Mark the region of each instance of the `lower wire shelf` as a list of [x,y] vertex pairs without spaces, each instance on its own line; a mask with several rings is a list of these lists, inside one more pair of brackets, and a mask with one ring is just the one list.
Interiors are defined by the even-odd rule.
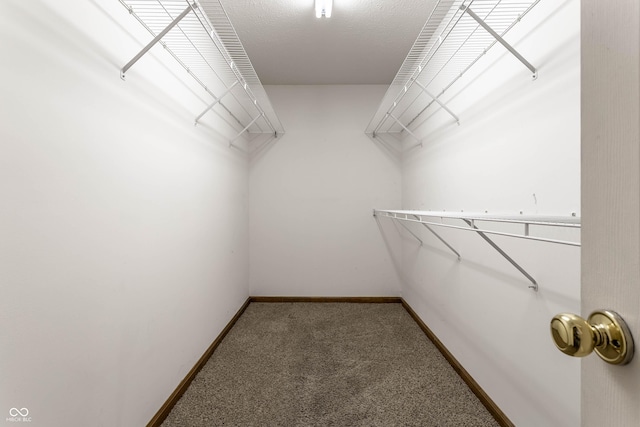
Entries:
[[[434,230],[434,226],[474,232],[482,238],[508,261],[531,282],[530,288],[538,291],[538,284],[534,278],[515,261],[488,236],[490,234],[564,245],[580,247],[581,243],[577,239],[573,241],[550,238],[532,234],[532,228],[539,227],[550,227],[574,229],[581,229],[581,218],[573,214],[569,216],[520,215],[510,215],[482,213],[476,213],[435,211],[399,210],[383,210],[373,209],[374,217],[389,218],[398,222],[422,244],[422,240],[407,227],[404,222],[420,223],[444,244],[460,259],[460,253]],[[485,227],[490,223],[515,224],[522,226],[517,232],[493,230]],[[461,223],[452,223],[459,219]]]

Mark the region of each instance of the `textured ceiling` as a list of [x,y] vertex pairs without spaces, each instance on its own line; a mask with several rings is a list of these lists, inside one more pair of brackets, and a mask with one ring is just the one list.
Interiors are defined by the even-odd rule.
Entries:
[[259,77],[263,84],[390,84],[427,19],[433,7],[434,0],[334,0],[332,18],[320,19],[315,17],[314,0],[221,0],[224,7]]

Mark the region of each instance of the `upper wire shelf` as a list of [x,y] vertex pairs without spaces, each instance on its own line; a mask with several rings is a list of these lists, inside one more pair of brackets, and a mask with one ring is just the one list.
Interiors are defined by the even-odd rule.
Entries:
[[503,39],[504,35],[541,0],[438,0],[434,8],[365,131],[374,137],[381,133],[395,133],[406,132],[421,142],[410,129],[411,125],[432,106],[442,108],[459,124],[459,117],[439,98],[496,43],[500,43],[531,71],[535,80],[537,76],[537,69]]
[[129,13],[141,23],[154,38],[128,63],[121,69],[121,78],[152,47],[158,43],[195,79],[212,98],[210,104],[194,118],[196,124],[208,111],[217,106],[225,110],[240,129],[236,137],[230,140],[230,145],[244,133],[270,133],[277,136],[284,133],[284,129],[275,112],[264,89],[231,23],[219,0],[119,0]]

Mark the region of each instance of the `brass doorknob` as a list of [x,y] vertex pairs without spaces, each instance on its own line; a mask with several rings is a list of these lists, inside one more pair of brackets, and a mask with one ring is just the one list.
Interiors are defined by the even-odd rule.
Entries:
[[599,356],[608,363],[623,365],[629,363],[633,357],[634,351],[633,339],[625,321],[615,312],[608,310],[597,310],[592,313],[587,320],[577,315],[568,313],[562,313],[553,317],[550,324],[552,338],[557,348],[565,354],[576,357],[584,357],[591,353],[594,349]]

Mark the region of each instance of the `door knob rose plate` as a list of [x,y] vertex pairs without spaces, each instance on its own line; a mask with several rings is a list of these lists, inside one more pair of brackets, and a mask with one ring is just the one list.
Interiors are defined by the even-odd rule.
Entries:
[[634,344],[632,336],[626,322],[615,312],[608,310],[595,310],[587,320],[577,315],[568,313],[562,313],[553,317],[550,324],[552,338],[557,348],[565,354],[576,357],[583,357],[595,350],[599,357],[611,364],[622,365],[629,363],[633,357],[634,351]]

